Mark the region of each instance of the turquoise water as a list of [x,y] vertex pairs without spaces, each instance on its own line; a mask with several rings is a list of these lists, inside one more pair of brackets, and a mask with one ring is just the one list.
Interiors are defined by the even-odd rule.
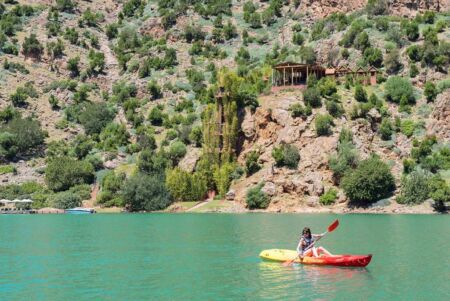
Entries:
[[[408,215],[242,214],[98,214],[94,215],[60,215],[0,216],[0,300],[332,300],[450,300],[450,239],[450,216]],[[375,254],[368,268],[338,268],[295,265],[289,268],[277,263],[262,262],[258,257],[260,250],[271,248],[295,248],[300,229],[308,224],[314,232],[322,232],[337,217],[340,221],[339,228],[322,240],[321,244],[334,253]]]

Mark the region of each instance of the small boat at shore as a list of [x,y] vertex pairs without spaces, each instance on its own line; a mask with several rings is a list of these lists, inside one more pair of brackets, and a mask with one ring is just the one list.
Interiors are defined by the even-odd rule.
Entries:
[[67,209],[66,208],[65,213],[70,214],[92,214],[97,212],[92,208],[88,208],[76,207],[77,208]]

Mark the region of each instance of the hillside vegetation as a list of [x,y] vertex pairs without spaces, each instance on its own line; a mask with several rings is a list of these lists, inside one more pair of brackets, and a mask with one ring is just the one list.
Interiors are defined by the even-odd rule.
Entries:
[[[294,210],[305,206],[321,208],[325,206],[366,207],[385,199],[403,205],[420,204],[431,198],[436,210],[443,210],[450,197],[450,79],[448,73],[450,54],[450,13],[422,9],[404,17],[391,14],[394,8],[382,0],[369,0],[367,5],[356,5],[353,12],[333,12],[322,18],[307,13],[300,1],[162,0],[98,0],[86,1],[64,0],[4,0],[0,5],[0,198],[32,198],[36,207],[68,208],[81,205],[86,200],[99,207],[123,207],[131,211],[149,211],[165,209],[174,202],[197,202],[208,198],[227,199],[242,209]],[[271,92],[272,65],[287,61],[319,64],[325,67],[348,66],[352,68],[374,66],[380,71],[375,86],[364,86],[349,76],[340,80],[309,77],[306,89]],[[219,96],[223,107],[219,113],[217,103]],[[223,125],[216,125],[220,113]]]

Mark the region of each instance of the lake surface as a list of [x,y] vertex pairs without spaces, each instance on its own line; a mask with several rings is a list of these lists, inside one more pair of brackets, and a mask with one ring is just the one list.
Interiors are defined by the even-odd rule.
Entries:
[[[0,215],[0,300],[7,300],[332,300],[450,300],[450,216],[406,215],[255,214],[98,214],[90,215]],[[279,263],[262,262],[258,256],[260,250],[272,248],[295,248],[300,231],[305,226],[310,226],[314,233],[323,232],[336,217],[340,219],[340,226],[321,241],[322,245],[334,253],[375,254],[368,268],[344,268],[295,265],[287,268]]]

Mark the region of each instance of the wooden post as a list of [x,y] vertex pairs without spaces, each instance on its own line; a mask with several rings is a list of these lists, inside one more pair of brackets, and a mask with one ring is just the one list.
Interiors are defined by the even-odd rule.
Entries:
[[305,67],[307,67],[306,70],[306,82],[308,82],[308,74],[309,76],[308,72],[309,73],[308,69],[308,65]]
[[293,78],[293,67],[291,67],[291,85],[294,85]]
[[274,86],[274,70],[272,67],[272,86]]
[[283,67],[283,85],[284,87],[286,82],[286,78],[285,73],[286,69],[287,68]]

